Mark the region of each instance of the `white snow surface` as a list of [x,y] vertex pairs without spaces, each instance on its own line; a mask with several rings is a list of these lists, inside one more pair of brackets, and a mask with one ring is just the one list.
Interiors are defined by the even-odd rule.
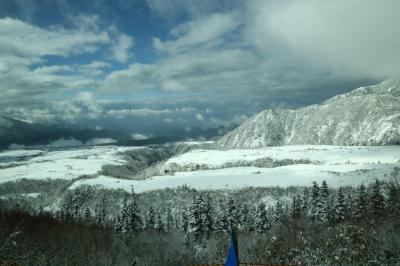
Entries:
[[274,160],[281,160],[288,159],[297,160],[302,159],[323,164],[360,164],[383,163],[396,163],[400,162],[400,146],[342,146],[320,145],[303,145],[301,146],[285,146],[271,147],[256,149],[243,149],[221,150],[195,150],[173,157],[165,162],[165,166],[176,164],[182,166],[187,166],[196,164],[201,165],[207,165],[211,168],[217,168],[229,163],[236,163],[242,161],[248,162],[264,158],[270,158]]
[[[133,147],[105,146],[95,146],[93,147],[84,147],[72,149],[56,150],[52,151],[46,150],[19,150],[7,151],[0,153],[0,183],[17,180],[22,178],[29,179],[71,179],[79,177],[81,175],[90,175],[95,174],[101,169],[102,165],[109,164],[120,165],[126,163],[125,159],[119,154],[124,151],[134,149]],[[28,159],[23,157],[29,157]]]
[[224,151],[212,150],[196,150],[177,156],[166,161],[166,165],[173,163],[183,165],[206,164],[212,167],[217,167],[229,163],[246,160],[250,161],[261,158],[268,157],[275,159],[308,159],[314,161],[318,160],[321,164],[299,164],[270,168],[244,167],[235,167],[220,169],[183,172],[178,172],[173,175],[156,176],[145,180],[128,180],[118,179],[102,176],[92,179],[82,179],[75,182],[70,188],[73,189],[83,185],[97,186],[109,189],[122,189],[130,192],[133,186],[135,193],[167,188],[174,188],[185,185],[198,189],[234,189],[246,187],[258,187],[277,186],[281,187],[311,185],[313,181],[321,182],[325,179],[331,187],[351,185],[350,186],[371,182],[376,178],[383,179],[388,178],[393,168],[400,165],[400,146],[360,147],[324,146],[307,145],[309,146],[284,146],[253,150],[228,150]]

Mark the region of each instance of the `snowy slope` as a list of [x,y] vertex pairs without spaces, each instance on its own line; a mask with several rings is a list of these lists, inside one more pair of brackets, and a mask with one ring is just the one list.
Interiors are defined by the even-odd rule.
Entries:
[[174,175],[160,176],[156,176],[149,179],[140,181],[119,179],[102,176],[92,179],[82,179],[75,182],[69,189],[73,189],[83,185],[95,186],[108,189],[123,189],[129,192],[133,189],[137,193],[160,189],[173,188],[186,185],[186,186],[198,189],[233,189],[247,187],[257,187],[282,186],[280,187],[311,185],[313,181],[319,182],[326,180],[330,186],[335,187],[347,185],[356,185],[373,181],[376,178],[386,178],[393,169],[387,165],[372,165],[365,165],[362,169],[357,165],[292,165],[273,168],[240,167],[190,172],[179,172]]
[[313,105],[295,110],[284,109],[278,110],[266,110],[250,118],[243,124],[220,139],[215,146],[221,148],[253,148],[284,145],[318,144],[337,145],[373,145],[400,144],[400,81],[386,81],[378,85],[362,87],[345,94],[336,96],[318,105]]
[[94,147],[51,151],[41,150],[30,150],[8,151],[0,153],[0,183],[24,178],[29,179],[71,179],[76,178],[82,175],[88,175],[95,174],[100,170],[103,165],[108,164],[120,165],[127,162],[119,153],[124,151],[134,149],[131,147],[105,146],[96,146]]
[[228,164],[234,164],[238,162],[250,162],[264,158],[269,158],[275,160],[283,160],[287,159],[294,160],[309,160],[312,162],[320,164],[358,164],[383,163],[396,163],[400,162],[400,146],[342,146],[320,145],[303,145],[301,146],[285,146],[271,147],[256,149],[209,150],[194,150],[171,158],[164,163],[164,168],[172,167],[176,165],[183,167],[189,167],[193,165],[206,165],[210,168],[219,168]]
[[[310,185],[314,181],[327,180],[331,186],[354,185],[370,182],[376,178],[388,178],[394,167],[400,167],[400,146],[356,147],[332,146],[309,146],[292,146],[272,147],[263,149],[233,150],[220,151],[216,150],[196,150],[171,158],[158,167],[165,169],[178,168],[187,170],[170,175],[155,176],[148,179],[139,181],[129,180],[121,180],[104,176],[93,179],[84,179],[76,181],[71,188],[75,188],[82,185],[98,186],[110,189],[123,189],[130,191],[132,186],[137,193],[153,190],[167,188],[173,188],[185,185],[199,189],[229,189],[246,187]],[[250,166],[246,167],[226,167],[227,165],[245,161],[249,162],[267,157],[280,160],[289,159],[297,160],[302,159],[318,162],[318,164],[297,164],[268,168],[262,168]],[[194,170],[193,165],[205,165],[212,170]]]

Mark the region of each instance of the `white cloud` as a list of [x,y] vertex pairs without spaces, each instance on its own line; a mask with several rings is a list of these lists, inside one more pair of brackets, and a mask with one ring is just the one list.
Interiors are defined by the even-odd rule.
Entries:
[[130,49],[133,45],[133,37],[120,33],[112,48],[112,58],[117,61],[121,63],[126,63],[130,57],[131,55]]
[[157,38],[153,38],[153,44],[156,49],[163,52],[174,53],[181,53],[200,46],[212,47],[224,42],[223,37],[237,28],[242,22],[241,18],[237,12],[233,12],[229,13],[216,13],[191,21],[179,25],[170,31],[170,35],[175,39],[163,42]]
[[400,59],[400,17],[397,12],[400,8],[400,2],[395,0],[376,1],[370,0],[326,1],[310,0],[302,1],[252,1],[249,17],[247,39],[255,44],[258,49],[266,54],[286,61],[290,60],[297,61],[303,64],[341,75],[349,75],[357,77],[384,78],[400,75],[399,63]]
[[197,113],[195,117],[196,117],[196,119],[200,121],[204,121],[204,118],[202,114],[198,113]]
[[93,138],[85,142],[85,145],[95,146],[96,145],[100,145],[116,143],[117,141],[115,139],[109,138]]
[[0,44],[0,55],[10,55],[38,57],[49,55],[55,55],[67,57],[67,56],[75,54],[92,53],[98,49],[98,45],[111,41],[108,33],[104,31],[98,32],[90,32],[82,30],[67,30],[63,28],[56,28],[56,27],[49,29],[42,28],[26,23],[16,19],[4,18],[0,20]]
[[150,138],[152,136],[148,135],[139,133],[135,133],[131,135],[133,140],[145,140]]

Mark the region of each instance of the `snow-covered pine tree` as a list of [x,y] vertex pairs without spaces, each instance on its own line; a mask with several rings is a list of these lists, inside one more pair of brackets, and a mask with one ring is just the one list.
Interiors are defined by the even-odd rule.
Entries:
[[72,214],[74,218],[79,218],[79,212],[80,206],[79,197],[76,195],[74,195],[72,199]]
[[371,205],[371,209],[372,213],[375,218],[375,219],[379,219],[384,215],[385,209],[385,200],[381,192],[381,184],[379,180],[376,180],[372,186],[372,194],[370,199]]
[[151,206],[148,211],[146,215],[145,224],[145,228],[148,230],[153,230],[155,228],[155,224],[156,220],[154,208]]
[[318,185],[317,182],[313,182],[313,184],[311,192],[311,205],[309,209],[308,215],[310,216],[313,221],[317,221],[318,219],[318,213],[320,202],[320,194],[319,190],[320,190]]
[[316,213],[316,217],[315,217],[317,222],[327,222],[328,220],[328,207],[329,195],[329,191],[328,186],[325,180],[322,183],[320,190],[319,197],[316,207],[317,207]]
[[386,209],[388,214],[393,217],[399,217],[400,215],[400,192],[399,185],[397,182],[393,181],[388,184],[387,191]]
[[228,222],[231,226],[236,227],[238,226],[238,213],[237,204],[233,198],[229,198],[227,204],[227,216]]
[[302,212],[301,203],[301,199],[299,197],[295,196],[292,198],[291,213],[291,217],[295,220],[299,219],[301,216],[301,210]]
[[155,222],[154,229],[158,232],[163,232],[164,230],[164,225],[161,214],[158,212],[157,211]]
[[308,214],[309,210],[309,190],[306,186],[303,190],[303,192],[301,198],[301,212],[304,214]]
[[188,225],[189,221],[188,218],[188,214],[187,210],[183,210],[181,216],[181,224],[180,226],[183,232],[186,233],[188,232]]
[[188,231],[192,238],[196,241],[200,240],[202,236],[204,231],[203,227],[202,214],[203,199],[201,194],[198,194],[200,195],[194,197],[191,205],[190,208],[189,214],[188,225],[189,230]]
[[118,238],[123,239],[125,236],[125,232],[124,230],[125,224],[123,220],[119,214],[116,219],[115,225],[114,228],[115,232],[118,237]]
[[243,231],[247,231],[249,230],[251,225],[250,224],[250,211],[247,203],[245,201],[241,206],[239,218],[240,222],[240,229]]
[[213,218],[214,214],[213,205],[211,197],[208,193],[204,198],[204,204],[202,210],[202,221],[204,228],[204,232],[207,237],[210,235],[214,228],[214,222]]
[[345,207],[344,196],[342,190],[342,188],[339,188],[339,190],[335,199],[333,210],[333,217],[332,217],[334,222],[339,222],[344,220],[345,218]]
[[282,203],[280,200],[278,200],[275,205],[274,212],[274,222],[277,224],[279,224],[285,221],[286,215],[283,204]]
[[141,230],[143,226],[142,218],[140,214],[140,210],[138,208],[135,199],[134,201],[127,205],[127,215],[125,223],[127,227],[127,231],[131,231],[136,232]]
[[169,231],[173,230],[174,221],[174,217],[173,219],[171,208],[167,207],[165,217],[165,230],[168,231]]
[[96,204],[95,213],[95,221],[97,226],[101,226],[102,227],[106,225],[107,224],[106,215],[105,202],[105,198],[102,198],[102,200]]
[[85,221],[86,220],[90,220],[92,215],[91,216],[91,211],[89,207],[86,207],[84,214]]
[[367,196],[365,187],[363,184],[357,188],[357,194],[354,201],[354,206],[352,214],[353,214],[354,218],[359,219],[365,218],[367,214],[368,210]]
[[267,212],[265,203],[262,202],[258,204],[258,205],[255,218],[255,228],[258,233],[263,233],[267,232],[269,228],[269,224]]

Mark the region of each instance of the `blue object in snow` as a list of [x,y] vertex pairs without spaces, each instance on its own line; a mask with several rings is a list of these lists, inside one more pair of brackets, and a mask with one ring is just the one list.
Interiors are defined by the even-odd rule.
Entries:
[[233,233],[231,230],[231,242],[227,258],[225,264],[225,266],[238,266],[239,264],[237,254],[237,248],[235,242],[235,238]]

